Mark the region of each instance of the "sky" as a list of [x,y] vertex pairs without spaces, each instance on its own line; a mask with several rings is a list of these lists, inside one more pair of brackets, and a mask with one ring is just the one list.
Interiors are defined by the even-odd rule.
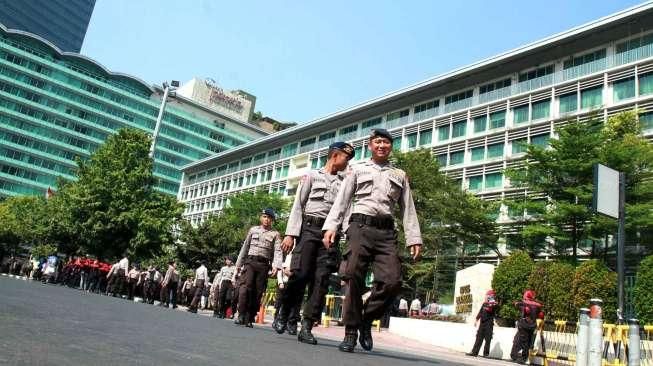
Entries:
[[506,0],[442,1],[358,0],[302,1],[268,0],[234,1],[212,0],[97,0],[81,53],[94,59],[112,71],[130,74],[152,84],[160,84],[167,80],[188,81],[194,77],[215,79],[222,88],[243,90],[257,96],[256,110],[279,121],[303,123],[452,70],[495,55],[641,3],[641,1],[613,0],[549,0],[545,2]]

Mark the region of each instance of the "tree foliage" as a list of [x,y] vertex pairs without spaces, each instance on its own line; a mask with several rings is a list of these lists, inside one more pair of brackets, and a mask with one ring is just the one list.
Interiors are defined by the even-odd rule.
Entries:
[[518,312],[513,303],[522,299],[523,293],[527,288],[533,267],[533,262],[529,255],[524,251],[516,250],[496,267],[492,281],[492,287],[495,291],[500,307],[498,316],[512,322],[518,318]]
[[584,307],[588,307],[590,299],[597,298],[603,300],[603,318],[610,322],[616,321],[617,297],[617,274],[609,269],[606,265],[597,260],[590,260],[583,263],[576,268],[575,274],[573,280],[573,307],[574,311],[573,316],[570,320],[576,320],[579,309]]
[[641,261],[636,277],[636,282],[633,291],[633,299],[635,310],[635,317],[643,324],[653,324],[653,263],[653,254]]
[[574,319],[577,311],[574,310],[572,305],[573,295],[573,288],[571,279],[574,277],[574,267],[567,263],[555,261],[538,262],[534,267],[529,277],[528,288],[536,292],[538,301],[544,304],[544,310],[546,318],[557,320],[567,320]]
[[0,203],[0,252],[5,253],[17,253],[24,252],[23,248],[28,248],[34,245],[40,241],[44,234],[44,226],[47,216],[45,199],[43,197],[25,196],[23,197],[11,197],[5,200]]

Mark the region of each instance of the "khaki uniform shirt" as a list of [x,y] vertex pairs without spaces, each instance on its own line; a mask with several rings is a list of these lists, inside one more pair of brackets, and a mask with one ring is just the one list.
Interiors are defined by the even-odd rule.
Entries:
[[278,269],[282,269],[282,260],[281,239],[278,231],[271,229],[266,229],[261,226],[255,226],[250,229],[240,251],[236,264],[236,268],[241,268],[244,260],[246,256],[260,256],[272,261],[272,267]]
[[380,166],[371,160],[362,164],[353,166],[342,183],[341,188],[323,226],[323,230],[329,230],[336,231],[344,220],[347,211],[351,206],[351,213],[363,214],[374,217],[393,215],[395,204],[399,204],[400,214],[403,220],[403,224],[407,246],[422,244],[421,233],[409,184],[406,174],[403,170],[394,167],[389,163]]

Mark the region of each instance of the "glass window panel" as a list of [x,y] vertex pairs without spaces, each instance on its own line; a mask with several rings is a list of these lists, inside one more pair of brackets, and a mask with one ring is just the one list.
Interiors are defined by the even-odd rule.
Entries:
[[521,138],[523,139],[517,139],[512,141],[512,154],[517,154],[522,153],[527,151],[527,147],[528,143],[526,138]]
[[548,134],[543,135],[533,136],[531,138],[531,144],[542,147],[546,147],[550,138]]
[[535,120],[547,118],[549,117],[550,109],[550,100],[543,100],[545,101],[540,101],[532,104],[532,119]]
[[615,101],[625,100],[626,99],[633,98],[635,95],[635,83],[634,78],[627,79],[621,80],[613,83],[613,97]]
[[437,155],[436,159],[440,167],[446,167],[447,165],[447,154],[439,154],[441,155]]
[[499,111],[501,112],[497,112],[490,114],[490,129],[492,129],[501,128],[505,126],[505,116],[506,112],[504,111]]
[[650,113],[644,113],[639,116],[639,120],[642,132],[643,131],[647,131],[653,130],[653,112],[648,112]]
[[355,148],[355,154],[354,158],[357,160],[360,160],[362,157],[363,151],[363,147],[357,147],[359,148]]
[[477,133],[483,132],[486,130],[487,124],[487,116],[483,115],[484,116],[475,117],[473,121],[474,127],[474,132]]
[[454,152],[450,153],[450,165],[454,165],[463,163],[464,159],[464,151],[460,151],[458,152]]
[[517,124],[527,122],[529,119],[529,107],[528,105],[524,105],[513,109],[513,122]]
[[438,128],[438,140],[441,141],[448,140],[449,138],[449,125],[445,125]]
[[498,143],[500,144],[496,144],[488,145],[487,150],[487,154],[488,158],[492,158],[501,157],[503,156],[504,148],[504,144],[502,143]]
[[559,101],[560,99],[560,113],[562,114],[566,113],[575,112],[577,109],[577,93],[571,93],[573,94],[569,94],[561,96],[560,95]]
[[487,174],[485,177],[485,187],[486,189],[495,188],[501,188],[502,186],[502,177],[503,179],[502,173],[493,173],[491,174]]
[[417,133],[411,133],[406,136],[408,144],[408,148],[411,149],[416,148],[417,146]]
[[591,89],[581,90],[581,109],[594,108],[598,107],[602,105],[602,95],[603,87],[599,86]]
[[474,161],[483,160],[485,157],[485,147],[479,147],[471,149],[471,160]]
[[452,138],[455,138],[465,136],[466,130],[466,126],[467,122],[465,121],[459,121],[461,122],[457,122],[452,125]]
[[428,130],[420,131],[419,141],[419,145],[422,146],[426,145],[430,145],[432,140],[432,130],[430,129]]
[[471,176],[469,179],[469,190],[474,191],[481,190],[483,185],[483,176]]
[[401,150],[402,140],[402,138],[400,137],[395,137],[393,141],[393,150]]
[[640,76],[639,81],[639,94],[642,95],[653,94],[653,73],[651,73]]

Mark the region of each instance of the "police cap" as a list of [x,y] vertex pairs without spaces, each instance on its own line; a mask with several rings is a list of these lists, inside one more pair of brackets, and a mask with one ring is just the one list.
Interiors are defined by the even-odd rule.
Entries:
[[263,214],[264,214],[274,219],[276,218],[276,215],[274,209],[270,208],[266,208],[260,213]]
[[387,138],[391,143],[394,140],[390,132],[385,129],[373,129],[370,136],[370,139],[372,139],[376,137],[380,137]]
[[329,147],[329,151],[334,150],[339,150],[347,154],[348,158],[348,159],[352,159],[355,155],[355,152],[353,147],[349,144],[348,143],[339,141],[340,142],[335,142],[330,145]]

